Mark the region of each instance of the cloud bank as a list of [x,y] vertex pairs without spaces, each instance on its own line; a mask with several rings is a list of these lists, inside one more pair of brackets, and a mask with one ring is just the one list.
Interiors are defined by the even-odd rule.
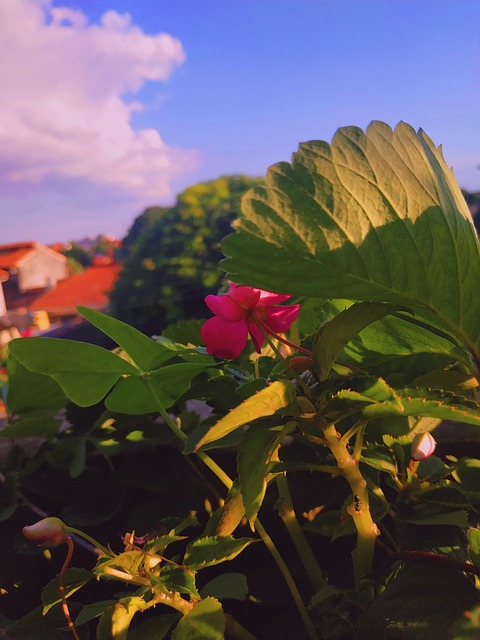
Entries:
[[[85,215],[85,231],[88,232],[88,219],[97,218],[96,231],[102,230],[97,216],[112,216],[107,207],[115,206],[118,212],[119,202],[134,204],[163,201],[171,196],[170,181],[194,168],[198,159],[194,151],[167,147],[156,129],[135,130],[131,125],[132,113],[142,110],[142,104],[131,97],[148,81],[167,81],[175,69],[185,61],[185,54],[181,42],[167,33],[148,35],[132,22],[131,16],[111,11],[104,13],[98,24],[91,24],[83,12],[62,6],[52,6],[52,0],[0,0],[0,243],[20,224],[24,215],[32,219],[32,204],[37,207],[36,219],[44,218],[42,224],[55,224],[61,233],[61,222],[50,209],[57,193],[59,200],[69,197],[73,216],[78,197],[78,217]],[[100,200],[93,206],[85,194],[89,190]],[[131,219],[138,212],[131,209]]]

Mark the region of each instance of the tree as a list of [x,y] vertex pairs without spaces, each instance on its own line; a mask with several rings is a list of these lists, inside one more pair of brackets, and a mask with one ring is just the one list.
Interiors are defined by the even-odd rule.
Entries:
[[175,205],[169,208],[151,207],[135,220],[123,243],[124,268],[111,295],[111,310],[115,316],[149,334],[157,334],[168,324],[182,318],[206,317],[204,296],[217,290],[221,283],[223,273],[218,264],[222,257],[220,246],[221,239],[230,232],[232,222],[240,208],[241,197],[249,188],[261,184],[261,180],[238,175],[224,177],[189,187],[178,196]]

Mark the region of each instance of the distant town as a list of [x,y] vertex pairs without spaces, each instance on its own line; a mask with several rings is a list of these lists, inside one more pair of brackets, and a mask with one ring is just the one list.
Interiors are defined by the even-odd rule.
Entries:
[[67,338],[83,321],[76,309],[77,305],[83,305],[104,312],[109,304],[109,295],[122,269],[116,255],[122,242],[106,235],[94,239],[86,238],[76,242],[48,246],[36,241],[32,241],[0,245],[0,351],[11,339],[23,336],[48,335]]

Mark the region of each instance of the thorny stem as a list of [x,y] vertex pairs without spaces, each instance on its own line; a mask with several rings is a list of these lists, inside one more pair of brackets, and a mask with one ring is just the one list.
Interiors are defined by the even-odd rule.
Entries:
[[[270,537],[257,517],[255,524],[255,528],[267,548],[270,552],[280,570],[289,589],[309,636],[310,640],[318,640],[314,627],[294,580],[287,566]],[[150,393],[155,400],[159,413],[175,435],[185,442],[187,437],[169,415],[165,409],[153,386],[147,376],[143,376],[143,380]],[[231,479],[216,462],[211,459],[206,453],[200,451],[196,453],[200,458],[210,469],[224,485],[228,489],[232,488],[233,482]]]
[[74,627],[73,621],[72,621],[69,610],[65,595],[64,578],[65,573],[70,563],[73,553],[74,547],[73,540],[68,536],[65,541],[68,549],[67,554],[59,575],[59,590],[63,614],[67,622],[69,628],[75,640],[79,640],[79,637]]
[[352,517],[357,531],[357,544],[352,554],[355,584],[358,589],[362,580],[370,574],[372,568],[376,538],[381,533],[372,518],[370,510],[367,484],[359,469],[359,462],[351,455],[336,429],[334,423],[324,428],[324,434],[328,444],[336,460],[340,472],[348,482],[352,490],[353,496],[352,504],[346,509]]

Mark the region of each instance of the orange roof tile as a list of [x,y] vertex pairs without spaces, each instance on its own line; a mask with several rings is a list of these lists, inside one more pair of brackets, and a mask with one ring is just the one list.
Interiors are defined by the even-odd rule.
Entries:
[[36,243],[32,242],[25,242],[21,243],[17,243],[2,245],[0,245],[0,268],[6,269],[7,268],[13,267],[27,254],[34,248]]
[[56,287],[35,299],[28,309],[32,311],[43,310],[60,313],[75,313],[75,306],[82,305],[98,309],[106,308],[109,301],[107,295],[112,289],[121,269],[121,265],[117,263],[103,266],[92,266],[81,272],[58,282]]

